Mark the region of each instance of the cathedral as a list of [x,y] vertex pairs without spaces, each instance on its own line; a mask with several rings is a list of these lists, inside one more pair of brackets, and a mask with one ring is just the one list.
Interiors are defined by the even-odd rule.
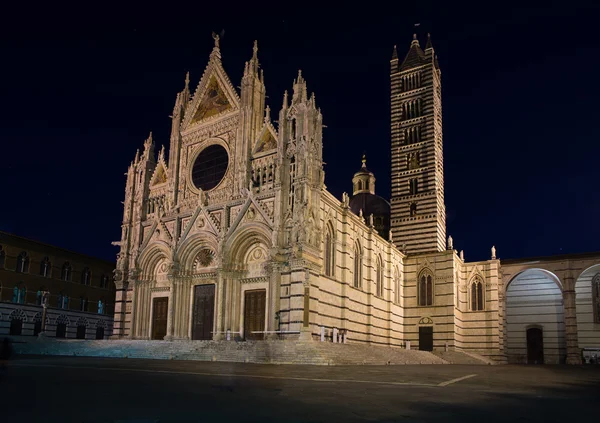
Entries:
[[[245,67],[238,92],[223,69],[218,35],[215,44],[198,85],[192,93],[188,76],[176,98],[168,153],[163,147],[157,154],[151,134],[127,170],[122,232],[115,276],[117,291],[113,338],[171,340],[260,340],[264,339],[319,340],[322,333],[343,332],[347,342],[425,350],[454,349],[480,354],[497,361],[532,362],[578,362],[582,349],[574,284],[584,279],[583,312],[591,322],[588,345],[600,347],[600,319],[596,326],[600,278],[594,277],[600,257],[569,261],[570,276],[554,273],[556,281],[543,272],[538,275],[539,286],[557,294],[546,302],[534,294],[530,300],[553,311],[560,302],[562,311],[548,322],[529,321],[538,314],[509,302],[508,284],[531,291],[537,270],[523,262],[501,265],[492,246],[489,261],[467,262],[446,234],[444,187],[441,70],[429,36],[424,50],[415,35],[404,58],[394,48],[390,62],[391,94],[391,201],[376,195],[375,177],[364,160],[352,179],[352,193],[337,198],[326,190],[322,158],[323,142],[323,116],[300,71],[285,95],[275,122],[265,99],[265,86],[256,43]],[[523,289],[513,297],[523,299]],[[543,328],[544,343],[538,339]]]

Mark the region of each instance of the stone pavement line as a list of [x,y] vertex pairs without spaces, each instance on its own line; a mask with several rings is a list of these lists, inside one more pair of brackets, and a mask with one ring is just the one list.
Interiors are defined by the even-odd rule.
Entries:
[[442,382],[437,385],[438,387],[442,387],[447,386],[454,383],[471,378],[477,376],[476,374],[470,374],[472,375],[468,375],[461,377]]
[[56,365],[34,364],[13,364],[12,367],[37,367],[60,368],[85,369],[92,370],[105,370],[126,371],[148,373],[159,373],[170,374],[193,375],[222,377],[233,377],[267,379],[292,380],[304,381],[323,382],[361,383],[386,385],[405,386],[438,387],[459,380],[466,378],[461,378],[439,384],[433,384],[406,382],[397,382],[347,379],[304,378],[298,377],[271,376],[263,375],[218,373],[177,371],[124,368],[101,367],[83,366]]

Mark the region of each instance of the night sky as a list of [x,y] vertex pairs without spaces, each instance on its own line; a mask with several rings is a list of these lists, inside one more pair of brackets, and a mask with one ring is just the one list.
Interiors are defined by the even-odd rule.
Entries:
[[27,3],[23,9],[4,9],[0,33],[0,188],[0,230],[114,261],[118,249],[110,244],[120,238],[126,169],[151,130],[158,145],[169,145],[170,119],[177,91],[182,90],[186,71],[190,71],[194,91],[208,60],[213,44],[211,33],[225,31],[220,45],[225,69],[235,86],[239,85],[245,61],[251,57],[253,40],[257,39],[273,120],[277,119],[285,88],[289,91],[300,68],[324,116],[324,155],[327,188],[340,199],[344,191],[351,192],[351,176],[360,167],[362,152],[366,151],[369,168],[377,175],[376,192],[389,199],[390,160],[389,63],[394,43],[403,59],[416,29],[423,47],[429,31],[442,71],[445,184],[448,234],[453,236],[455,249],[464,249],[467,261],[488,259],[494,243],[500,258],[516,258],[598,250],[600,197],[598,193],[600,142],[597,132],[600,90],[598,71],[600,63],[599,6],[571,1],[487,5],[483,2],[461,5],[454,2],[414,2],[395,2],[395,10],[378,2],[342,3],[335,7],[320,3],[292,2],[247,2],[245,7],[223,2],[223,8],[205,9],[205,2],[196,2],[196,9],[165,2],[160,7],[115,5],[58,6]]

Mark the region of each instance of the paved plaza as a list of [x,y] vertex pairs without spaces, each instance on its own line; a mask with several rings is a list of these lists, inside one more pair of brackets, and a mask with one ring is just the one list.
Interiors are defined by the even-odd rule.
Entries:
[[600,392],[600,366],[473,366],[451,365],[389,366],[302,366],[96,358],[20,356],[11,361],[8,370],[1,375],[2,422],[230,422],[363,422],[449,422],[566,421],[583,417],[594,419],[598,416]]

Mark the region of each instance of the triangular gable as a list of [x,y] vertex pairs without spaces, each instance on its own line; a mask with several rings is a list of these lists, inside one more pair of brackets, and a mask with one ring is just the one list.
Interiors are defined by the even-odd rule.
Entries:
[[192,100],[189,105],[186,111],[183,126],[184,131],[190,126],[214,118],[230,111],[239,109],[239,97],[223,68],[218,55],[211,54],[211,58],[198,85]]
[[232,106],[229,100],[220,86],[215,75],[212,75],[206,88],[199,102],[191,120],[191,124],[197,123],[226,111],[230,110]]
[[254,154],[263,153],[268,151],[277,150],[277,137],[275,131],[270,124],[265,124],[260,136],[259,137],[254,150]]
[[152,187],[153,186],[162,184],[166,182],[167,182],[167,173],[164,164],[159,162],[156,167],[154,173],[152,177],[150,186]]

